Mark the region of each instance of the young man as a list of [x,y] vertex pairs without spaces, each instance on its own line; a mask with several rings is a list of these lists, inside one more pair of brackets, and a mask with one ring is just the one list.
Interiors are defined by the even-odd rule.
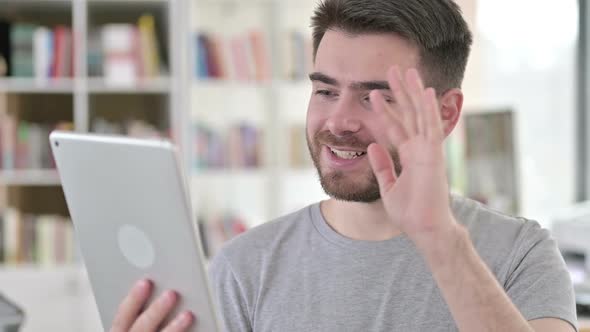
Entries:
[[[449,195],[443,152],[443,140],[454,128],[461,112],[463,97],[460,88],[472,39],[471,35],[457,5],[450,0],[325,0],[316,10],[312,19],[315,61],[312,75],[313,89],[307,116],[307,137],[310,152],[324,188],[331,198],[251,230],[228,244],[211,263],[211,281],[227,331],[245,331],[573,331],[576,320],[572,285],[555,243],[536,222],[502,215],[468,199]],[[122,305],[113,330],[154,331],[173,306],[177,298],[173,292],[140,313],[141,307],[149,295],[150,285],[144,282],[135,287]],[[189,314],[182,323],[166,327],[167,331],[183,331],[193,320]]]

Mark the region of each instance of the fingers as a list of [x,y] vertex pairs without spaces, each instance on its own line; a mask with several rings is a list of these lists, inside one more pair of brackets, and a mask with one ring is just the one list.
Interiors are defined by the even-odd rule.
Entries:
[[375,111],[381,118],[387,130],[388,137],[394,145],[400,144],[407,139],[409,134],[399,112],[394,112],[389,109],[389,107],[380,91],[375,90],[370,93],[370,100]]
[[151,294],[152,288],[152,283],[148,280],[140,280],[133,288],[121,303],[118,309],[112,325],[111,332],[124,332],[128,331],[135,321],[139,313]]
[[151,331],[155,331],[160,326],[176,304],[178,300],[178,294],[173,291],[166,291],[159,296],[139,317],[135,322],[131,328],[130,332]]
[[398,66],[393,66],[388,72],[388,81],[396,103],[396,112],[400,117],[409,135],[414,135],[417,131],[417,126],[415,117],[412,110],[414,109],[410,98],[407,92],[407,87],[400,70]]
[[380,190],[382,196],[389,191],[396,181],[396,177],[393,162],[391,157],[387,150],[382,146],[376,143],[372,143],[368,148],[367,152],[370,164],[379,184]]
[[398,112],[394,112],[404,116],[404,126],[409,136],[415,134],[432,139],[439,139],[442,135],[442,123],[440,117],[440,110],[435,91],[433,88],[426,89],[418,71],[414,68],[408,69],[404,77],[402,77],[399,67],[395,66],[388,73],[389,82],[397,104]]
[[[144,310],[142,311],[151,295],[153,288],[153,284],[148,280],[141,280],[133,287],[129,293],[121,303],[118,309],[111,328],[110,332],[136,332],[159,331],[161,326],[177,304],[180,296],[175,291],[167,291],[163,293]],[[167,324],[163,331],[168,332],[174,332],[187,331],[194,322],[195,318],[191,312],[187,311],[180,314]]]
[[178,332],[185,331],[194,323],[195,319],[191,312],[186,311],[180,314],[165,327],[161,332]]
[[424,86],[422,81],[417,70],[412,68],[407,71],[405,76],[406,80],[406,85],[408,89],[408,94],[412,104],[414,112],[412,112],[416,120],[417,134],[421,135],[425,134],[425,119],[424,113],[425,105]]

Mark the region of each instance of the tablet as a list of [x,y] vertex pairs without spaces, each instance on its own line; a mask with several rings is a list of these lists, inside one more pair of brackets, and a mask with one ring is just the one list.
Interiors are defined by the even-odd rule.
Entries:
[[150,302],[167,289],[173,289],[181,295],[179,303],[170,318],[184,310],[191,310],[197,316],[197,322],[190,331],[219,331],[220,324],[213,305],[198,228],[194,222],[190,202],[176,148],[167,140],[149,140],[54,131],[50,136],[50,142],[80,250],[87,271],[104,330],[110,329],[120,302],[140,278],[148,278],[154,281],[154,289]]

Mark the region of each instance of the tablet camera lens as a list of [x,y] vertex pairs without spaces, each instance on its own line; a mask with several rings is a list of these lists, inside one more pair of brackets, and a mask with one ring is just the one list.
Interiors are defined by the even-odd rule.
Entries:
[[59,147],[59,142],[57,141],[55,141],[54,144],[56,147]]

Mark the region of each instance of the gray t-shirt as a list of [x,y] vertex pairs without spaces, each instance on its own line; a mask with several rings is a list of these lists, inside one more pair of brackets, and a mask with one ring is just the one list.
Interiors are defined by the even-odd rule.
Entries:
[[[403,235],[384,241],[362,241],[349,239],[336,232],[327,224],[320,211],[320,204],[316,203],[298,211],[252,229],[228,243],[213,259],[210,266],[210,275],[214,296],[227,331],[285,332],[296,331],[320,331],[324,332],[363,331],[457,331],[455,323],[427,266],[411,241]],[[468,228],[474,246],[513,302],[527,320],[548,317],[560,318],[576,325],[575,302],[570,278],[564,262],[547,230],[542,229],[536,222],[502,215],[468,199],[453,196],[452,207],[456,219]]]

